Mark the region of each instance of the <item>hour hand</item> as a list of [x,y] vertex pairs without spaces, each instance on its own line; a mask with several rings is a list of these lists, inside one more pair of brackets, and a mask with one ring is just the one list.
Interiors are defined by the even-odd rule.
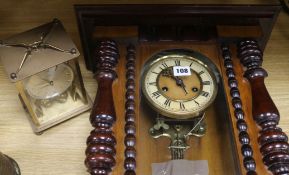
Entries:
[[182,87],[182,88],[185,92],[187,95],[188,93],[186,90],[185,85],[182,79],[178,77],[176,77],[177,85]]
[[180,77],[176,76],[174,76],[172,70],[170,69],[165,69],[162,73],[163,76],[169,77],[175,80],[177,85],[182,87],[182,88],[185,92],[185,94],[189,94],[188,93],[186,90],[185,85],[183,81]]
[[188,94],[188,93],[185,87],[184,83],[181,84],[183,85],[181,85],[186,94]]

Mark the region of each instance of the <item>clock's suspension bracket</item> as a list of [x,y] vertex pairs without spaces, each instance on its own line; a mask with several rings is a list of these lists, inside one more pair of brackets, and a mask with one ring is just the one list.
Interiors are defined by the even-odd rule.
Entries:
[[190,136],[194,136],[201,137],[205,134],[206,130],[206,128],[204,120],[205,113],[204,112],[202,116],[193,118],[192,121],[188,122],[191,124],[174,124],[166,123],[165,119],[163,116],[159,115],[156,119],[156,123],[151,127],[149,131],[150,135],[154,138],[158,138],[163,136],[167,137],[171,139],[171,144],[167,147],[170,149],[171,153],[171,158],[174,159],[183,159],[185,150],[186,150],[190,147],[187,143],[188,137]]

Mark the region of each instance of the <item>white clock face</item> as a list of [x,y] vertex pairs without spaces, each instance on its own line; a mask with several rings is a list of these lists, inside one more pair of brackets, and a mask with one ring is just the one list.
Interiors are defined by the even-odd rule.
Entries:
[[58,96],[66,91],[71,85],[74,78],[74,75],[72,69],[67,65],[63,63],[56,66],[43,71],[28,78],[25,84],[25,87],[27,92],[32,98],[37,99],[50,99],[55,97]]
[[142,91],[152,107],[162,114],[168,117],[183,119],[193,117],[198,115],[206,109],[214,100],[217,92],[217,87],[214,75],[205,64],[189,55],[177,54],[168,54],[158,58],[144,69],[142,82]]

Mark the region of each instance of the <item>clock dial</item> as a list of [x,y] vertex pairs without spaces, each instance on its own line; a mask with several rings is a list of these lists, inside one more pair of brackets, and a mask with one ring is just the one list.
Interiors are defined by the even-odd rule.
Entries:
[[32,98],[37,99],[48,99],[53,98],[60,95],[66,91],[71,85],[74,78],[74,75],[72,69],[67,65],[63,63],[51,68],[50,68],[28,78],[25,84],[25,87],[27,92]]
[[192,56],[180,53],[174,53],[160,56],[145,67],[145,69],[143,73],[142,90],[150,105],[160,113],[168,117],[183,119],[200,115],[214,100],[217,92],[217,87],[214,75],[208,67],[202,62],[196,58],[192,57]]

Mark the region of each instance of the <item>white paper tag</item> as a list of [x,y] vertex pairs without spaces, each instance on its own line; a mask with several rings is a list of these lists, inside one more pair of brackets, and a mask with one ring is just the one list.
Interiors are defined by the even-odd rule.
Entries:
[[192,161],[188,160],[181,159],[177,160],[172,160],[167,162],[157,163],[152,163],[152,175],[209,175],[208,161],[206,160],[196,160]]
[[191,71],[189,66],[174,66],[173,69],[174,76],[189,76],[191,75]]

